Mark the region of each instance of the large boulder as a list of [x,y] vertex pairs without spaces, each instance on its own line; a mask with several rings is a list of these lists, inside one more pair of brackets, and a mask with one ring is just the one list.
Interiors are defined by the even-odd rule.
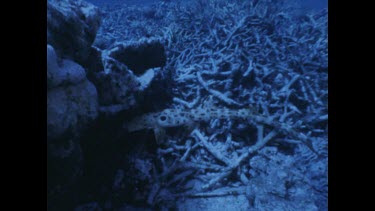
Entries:
[[86,79],[86,75],[85,70],[81,66],[74,62],[70,60],[62,59],[59,60],[56,54],[54,49],[51,45],[47,45],[47,89],[51,89],[59,86],[66,85],[76,84]]
[[79,136],[79,133],[91,122],[98,116],[98,105],[96,88],[92,83],[85,79],[84,81],[75,85],[63,86],[50,90],[47,94],[47,137],[50,139],[56,139],[70,133],[72,136]]
[[97,31],[100,25],[100,16],[99,9],[90,3],[80,0],[48,0],[47,5],[47,43],[55,47],[56,50],[59,57],[70,59],[80,64],[85,63],[90,52],[91,46],[95,39]]

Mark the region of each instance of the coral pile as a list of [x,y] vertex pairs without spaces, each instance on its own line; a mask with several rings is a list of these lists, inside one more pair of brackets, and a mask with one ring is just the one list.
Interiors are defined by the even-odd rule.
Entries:
[[[327,210],[328,104],[328,82],[327,9],[301,13],[296,5],[274,0],[253,1],[195,0],[187,4],[179,1],[165,2],[143,8],[134,6],[112,7],[108,6],[103,9],[104,18],[94,45],[101,50],[111,49],[123,42],[135,41],[149,39],[157,40],[164,45],[166,56],[165,64],[158,73],[160,79],[168,82],[172,102],[159,102],[166,109],[177,111],[196,111],[200,109],[225,108],[238,111],[247,108],[253,108],[258,116],[254,118],[210,118],[185,130],[177,123],[163,133],[164,140],[154,155],[138,155],[138,159],[129,159],[133,166],[132,177],[142,185],[142,190],[135,188],[134,200],[145,201],[152,207],[173,207],[177,206],[174,202],[188,198],[202,198],[214,196],[246,195],[250,207],[259,210]],[[154,102],[146,98],[138,103],[149,104]],[[153,142],[152,136],[145,136],[146,141]],[[126,141],[131,142],[135,139],[130,134]],[[141,161],[148,168],[139,168]],[[160,108],[156,108],[151,112],[161,112]],[[147,123],[157,125],[156,121]]]

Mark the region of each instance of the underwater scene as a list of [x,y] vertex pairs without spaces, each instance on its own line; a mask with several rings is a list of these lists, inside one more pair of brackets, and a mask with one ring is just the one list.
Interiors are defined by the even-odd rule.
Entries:
[[174,210],[195,211],[316,211],[328,211],[328,0],[85,0],[47,0],[47,210],[99,211],[103,210],[128,211]]

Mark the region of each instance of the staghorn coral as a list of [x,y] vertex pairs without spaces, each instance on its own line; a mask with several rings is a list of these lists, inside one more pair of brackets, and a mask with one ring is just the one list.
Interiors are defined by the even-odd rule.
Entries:
[[[208,108],[212,106],[237,111],[242,108],[254,108],[257,112],[257,118],[233,118],[229,115],[224,118],[208,114],[201,124],[196,125],[192,133],[188,135],[174,131],[164,133],[160,128],[161,124],[156,119],[165,113],[157,113],[161,109],[155,109],[149,114],[139,112],[141,117],[129,125],[130,131],[146,128],[158,128],[155,134],[162,134],[165,140],[158,148],[153,165],[151,178],[144,187],[143,193],[149,193],[144,201],[154,207],[160,206],[173,207],[170,200],[193,197],[224,196],[236,190],[240,194],[247,194],[252,208],[261,210],[267,209],[267,196],[273,195],[272,209],[283,207],[287,209],[326,209],[327,184],[325,168],[319,167],[327,164],[328,143],[327,132],[328,108],[327,104],[328,90],[327,9],[300,14],[295,12],[298,8],[283,1],[235,1],[211,0],[204,3],[188,4],[178,1],[154,5],[146,10],[139,7],[127,7],[107,8],[102,26],[99,31],[95,44],[104,48],[110,48],[125,40],[137,41],[146,37],[161,40],[165,47],[166,61],[163,71],[173,75],[168,83],[173,84],[173,102],[165,105],[163,112],[170,111],[168,115],[187,112],[194,115],[189,118],[182,118],[186,124],[193,122],[199,108]],[[273,178],[289,187],[273,187],[269,182]],[[248,192],[248,187],[255,187],[263,193],[258,198],[254,198],[257,192]],[[271,146],[275,149],[272,156],[265,155],[263,150]],[[299,193],[305,191],[306,195],[287,195],[285,189]],[[300,205],[295,202],[295,198],[301,199],[311,195],[311,200],[304,200]],[[278,170],[285,173],[288,169],[293,169],[286,176],[278,177]],[[181,125],[174,120],[165,127]],[[292,178],[305,174],[310,176],[306,178]],[[284,162],[279,159],[295,160],[299,162]],[[145,136],[145,141],[152,142],[152,138]],[[130,136],[127,141],[136,140]],[[261,160],[262,155],[268,157]]]

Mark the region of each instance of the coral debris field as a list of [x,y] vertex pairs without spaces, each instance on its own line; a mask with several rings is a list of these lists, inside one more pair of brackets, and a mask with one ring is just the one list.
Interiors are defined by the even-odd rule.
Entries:
[[[128,148],[125,154],[119,149],[114,149],[116,156],[108,182],[112,186],[97,197],[89,197],[80,203],[89,202],[86,206],[99,206],[127,210],[126,206],[137,206],[146,209],[209,210],[327,210],[328,181],[328,48],[327,9],[304,10],[289,1],[262,0],[254,1],[195,0],[187,3],[182,1],[163,1],[145,6],[120,4],[101,6],[102,21],[93,46],[104,55],[114,55],[114,50],[130,43],[157,43],[162,46],[163,62],[150,74],[154,77],[146,83],[133,100],[127,100],[127,108],[135,112],[127,117],[121,116],[118,124],[128,124],[134,117],[167,109],[178,111],[196,111],[210,109],[238,111],[242,109],[250,109],[254,112],[247,118],[222,118],[208,117],[193,124],[165,128],[161,142],[156,143],[151,131],[146,130],[129,133],[121,126],[115,141],[107,143]],[[148,67],[138,69],[128,64],[128,68],[139,78],[147,71]],[[95,77],[88,74],[98,89],[99,103],[106,108],[100,99],[104,95],[97,86]],[[90,146],[82,150],[89,151]]]

